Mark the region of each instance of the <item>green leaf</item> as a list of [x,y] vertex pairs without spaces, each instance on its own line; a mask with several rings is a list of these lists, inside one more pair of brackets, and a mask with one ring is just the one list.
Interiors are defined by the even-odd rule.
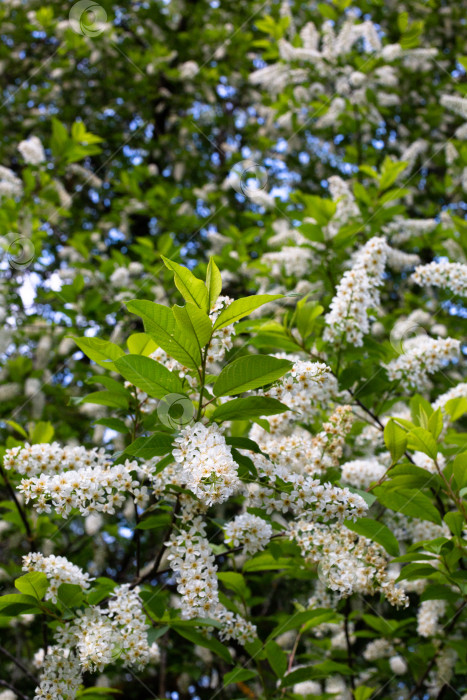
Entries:
[[335,612],[335,611],[323,608],[316,608],[316,609],[293,613],[283,622],[277,625],[275,629],[269,635],[268,640],[272,639],[290,630],[305,626],[305,629],[309,629],[324,622],[335,622],[342,618]]
[[177,325],[182,332],[189,333],[192,337],[192,342],[198,346],[201,357],[201,349],[209,343],[212,335],[212,323],[208,315],[202,310],[193,304],[188,302],[184,307],[174,305],[172,309]]
[[108,376],[102,375],[94,376],[86,380],[86,384],[99,384],[103,386],[110,391],[120,393],[124,395],[128,400],[131,395],[129,391],[125,388],[121,382],[114,379]]
[[59,587],[57,596],[59,601],[65,609],[68,609],[80,606],[84,599],[84,593],[80,586],[76,584],[66,583],[62,583]]
[[47,591],[49,584],[47,577],[44,573],[38,572],[30,572],[15,580],[15,587],[22,593],[28,596],[41,600]]
[[409,516],[433,522],[440,525],[441,523],[441,518],[437,509],[433,504],[432,500],[418,490],[412,489],[402,489],[398,490],[388,489],[386,483],[375,488],[374,492],[377,497],[379,502],[386,507]]
[[155,456],[161,456],[166,454],[172,450],[173,437],[169,434],[160,432],[161,433],[155,433],[149,437],[141,437],[132,442],[125,450],[122,456],[127,455],[133,456],[143,460],[150,459]]
[[450,400],[444,405],[444,409],[448,414],[453,422],[457,420],[464,415],[467,411],[467,397],[459,397]]
[[441,486],[442,482],[438,474],[434,474],[423,468],[417,466],[409,462],[396,465],[391,469],[390,474],[391,479],[387,486],[388,489],[396,490],[402,488],[415,488],[419,489],[426,488],[437,488]]
[[106,391],[97,391],[87,395],[78,400],[78,404],[90,403],[107,406],[112,408],[123,409],[127,409],[129,403],[127,398],[121,393]]
[[158,346],[146,333],[133,333],[127,340],[127,346],[130,353],[133,354],[148,356],[156,350]]
[[268,552],[262,552],[247,560],[243,566],[243,571],[247,572],[268,571],[291,569],[295,568],[296,564],[293,559],[284,557],[276,559]]
[[248,438],[242,437],[233,437],[227,435],[225,439],[227,444],[239,449],[243,449],[252,451],[256,453],[261,453],[261,449],[259,447],[256,442]]
[[30,440],[32,444],[49,443],[52,441],[54,434],[54,426],[49,422],[41,421],[36,423],[30,432]]
[[266,355],[250,355],[238,358],[226,366],[221,372],[213,388],[213,392],[215,396],[224,396],[236,394],[255,389],[270,383],[281,377],[289,371],[294,364],[290,361]]
[[109,370],[115,370],[115,367],[112,361],[124,355],[124,351],[120,347],[109,341],[103,339],[84,337],[81,338],[71,337],[85,355],[102,367]]
[[192,303],[205,311],[209,311],[209,305],[208,292],[205,284],[193,275],[188,268],[182,266],[161,255],[163,261],[167,268],[173,271],[175,284],[185,300]]
[[434,460],[437,460],[438,449],[437,442],[429,431],[420,427],[418,427],[411,430],[407,435],[407,442],[409,449],[416,450],[422,452]]
[[206,274],[206,285],[208,293],[208,298],[209,310],[212,309],[222,290],[222,280],[220,272],[213,258],[210,256]]
[[432,435],[435,440],[438,440],[443,428],[443,419],[442,412],[440,408],[433,412],[428,421],[428,429]]
[[397,620],[387,619],[385,617],[367,614],[363,614],[362,616],[365,623],[373,629],[380,633],[383,636],[391,636],[395,633],[398,628],[399,624]]
[[95,686],[91,688],[82,689],[77,692],[76,698],[84,697],[88,700],[94,695],[99,696],[107,695],[122,694],[121,690],[115,688]]
[[20,425],[14,421],[10,420],[5,420],[5,424],[9,425],[11,427],[18,433],[23,437],[28,440],[28,434],[21,425]]
[[372,688],[367,686],[358,686],[353,692],[355,700],[368,700],[375,694],[376,688]]
[[282,678],[287,669],[288,663],[288,658],[280,646],[274,640],[269,640],[264,647],[266,657],[272,669],[278,678]]
[[103,426],[121,433],[128,433],[130,429],[128,428],[122,420],[115,418],[103,418],[95,421],[95,425],[103,425]]
[[233,301],[230,305],[221,312],[215,322],[214,326],[214,330],[222,328],[231,324],[248,315],[254,310],[267,303],[281,298],[285,295],[255,295]]
[[258,397],[237,398],[227,402],[216,408],[210,417],[212,420],[221,421],[240,419],[251,419],[257,417],[272,415],[284,412],[290,410],[287,406],[276,399],[258,396]]
[[299,668],[289,673],[282,679],[281,686],[286,687],[305,681],[322,678],[326,678],[333,674],[351,675],[353,671],[349,666],[330,660],[328,660],[322,663],[310,666]]
[[241,597],[246,598],[249,594],[245,579],[243,575],[237,572],[226,571],[228,572],[218,572],[217,576],[219,580],[223,583],[226,588],[232,591]]
[[296,325],[301,337],[305,339],[310,335],[315,325],[316,319],[324,312],[324,307],[314,302],[309,302],[305,299],[301,300],[297,303],[295,318]]
[[118,372],[128,381],[152,397],[160,399],[170,393],[183,393],[183,386],[178,374],[169,370],[162,364],[150,358],[140,355],[125,355],[115,361],[115,365]]
[[437,573],[437,569],[433,567],[428,564],[410,563],[403,567],[401,573],[396,581],[410,580],[414,580],[426,578],[432,575]]
[[406,431],[395,423],[393,419],[390,419],[384,429],[384,442],[391,455],[393,464],[397,462],[405,452],[407,445]]
[[382,545],[387,552],[393,556],[398,556],[399,552],[399,545],[397,539],[386,525],[370,518],[363,517],[354,522],[347,519],[344,523],[346,527],[354,532]]
[[152,530],[164,528],[168,526],[171,520],[171,517],[169,513],[164,512],[146,517],[144,520],[140,521],[136,527],[141,530]]
[[237,666],[231,671],[227,673],[223,676],[223,685],[226,686],[230,684],[235,683],[244,682],[250,680],[258,675],[257,671],[244,668]]
[[233,661],[228,648],[216,639],[211,637],[207,637],[195,630],[190,628],[176,625],[172,625],[174,630],[183,637],[197,645],[207,648],[219,656],[225,661],[230,664],[234,662]]
[[467,486],[467,452],[463,452],[456,456],[452,464],[452,468],[454,477],[456,482],[457,488],[459,490]]
[[14,616],[27,613],[35,613],[40,611],[37,598],[30,595],[18,594],[9,594],[0,597],[0,616]]
[[448,512],[443,518],[453,535],[458,537],[462,537],[463,530],[465,526],[464,517],[460,512]]
[[147,334],[164,350],[172,357],[186,367],[196,370],[201,363],[200,348],[178,327],[172,310],[165,306],[144,300],[134,300],[126,303],[128,310],[142,318]]

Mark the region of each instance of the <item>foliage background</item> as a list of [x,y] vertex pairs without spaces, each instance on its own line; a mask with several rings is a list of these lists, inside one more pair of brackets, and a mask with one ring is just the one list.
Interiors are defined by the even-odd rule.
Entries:
[[[441,96],[465,96],[465,5],[434,0],[423,2],[278,2],[158,1],[92,5],[9,0],[0,6],[1,164],[22,181],[13,197],[1,186],[0,236],[3,240],[0,439],[5,449],[29,441],[105,446],[111,453],[125,449],[137,435],[113,430],[111,420],[126,416],[111,406],[80,402],[106,372],[76,347],[70,336],[107,338],[124,348],[129,334],[142,331],[141,321],[127,311],[125,302],[136,297],[170,305],[182,302],[171,271],[162,264],[161,255],[182,263],[203,278],[211,254],[222,273],[224,294],[234,298],[260,293],[294,293],[240,324],[228,361],[249,352],[297,352],[295,303],[306,295],[326,312],[353,253],[374,236],[386,235],[391,244],[425,263],[438,260],[466,263],[465,200],[467,156],[464,125],[467,111],[448,109]],[[300,635],[294,665],[325,664],[321,677],[343,676],[346,686],[333,697],[434,697],[455,698],[466,692],[464,627],[465,573],[462,527],[428,550],[446,558],[447,579],[435,572],[427,576],[448,604],[443,630],[430,640],[418,636],[414,622],[421,599],[413,592],[408,610],[390,610],[383,600],[356,595],[336,602],[334,608],[356,627],[350,648],[334,648],[328,636]],[[409,268],[385,270],[381,307],[362,346],[323,341],[324,313],[310,322],[304,350],[314,352],[338,375],[340,389],[350,389],[359,414],[346,446],[345,461],[365,456],[358,438],[368,420],[390,415],[393,405],[411,407],[414,424],[422,426],[419,410],[465,379],[462,360],[436,374],[429,390],[389,381],[382,366],[400,353],[400,337],[392,333],[396,323],[421,310],[402,332],[402,338],[426,333],[465,340],[465,305],[459,294],[413,285]],[[277,690],[277,661],[258,660],[266,691],[251,679],[221,687],[229,666],[216,655],[205,658],[188,640],[171,633],[163,636],[161,665],[135,677],[120,670],[109,671],[110,683],[130,698],[162,697],[167,693],[208,698],[219,692],[227,697],[279,696],[292,690]],[[123,513],[108,519],[97,537],[88,535],[79,514],[66,525],[54,514],[38,517],[28,508],[39,546],[69,557],[75,564],[121,582],[134,576],[134,520]],[[316,570],[303,568],[299,552],[283,540],[269,545],[272,557],[288,559],[284,569],[249,574],[246,604],[263,641],[275,625],[306,605],[317,579]],[[399,44],[405,54],[390,60],[364,38],[323,62],[284,57],[282,42],[301,48],[300,30],[311,21],[322,36],[327,21],[339,32],[353,12],[356,23],[371,22],[383,46]],[[2,588],[10,594],[28,548],[23,523],[5,486],[3,508]],[[7,649],[30,667],[32,655],[42,644],[41,624],[3,617]],[[409,662],[407,674],[395,678],[386,658],[370,664],[361,656],[367,642],[377,636],[397,639],[398,652]],[[442,433],[439,449],[449,464],[465,446],[465,417]],[[458,654],[451,677],[432,692],[427,682],[445,645]],[[6,655],[0,655],[0,677],[32,698],[32,685]],[[18,151],[18,143],[32,135],[41,139],[46,161],[29,165]],[[346,181],[354,206],[345,216],[328,183],[334,175]],[[436,493],[424,488],[442,517],[462,506],[440,487]],[[286,72],[278,88],[254,73],[279,62]],[[140,544],[143,562],[163,540],[163,532],[144,533]],[[166,579],[154,613],[159,617],[175,584]],[[216,516],[228,520],[240,504],[228,502]],[[300,250],[289,265],[277,254],[292,247]],[[247,436],[251,423],[237,421],[232,434]],[[391,63],[394,79],[380,80],[377,72]],[[327,416],[324,410],[307,428],[316,433]],[[250,662],[244,649],[234,646],[239,666]],[[376,506],[371,517],[380,517],[387,501]],[[140,429],[147,435],[155,428],[149,419]],[[363,76],[361,86],[349,80],[356,71]],[[96,678],[85,677],[85,685],[92,687]]]

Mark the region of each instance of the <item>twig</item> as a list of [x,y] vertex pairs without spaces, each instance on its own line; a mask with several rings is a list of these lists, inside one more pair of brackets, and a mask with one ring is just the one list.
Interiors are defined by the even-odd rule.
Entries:
[[0,680],[0,686],[6,687],[12,691],[23,700],[31,700],[30,696],[25,695],[20,691],[12,685],[7,682],[3,680]]
[[135,500],[134,504],[136,525],[135,530],[136,554],[136,573],[138,578],[140,576],[141,554],[141,530],[137,527],[140,521],[136,502]]
[[32,681],[38,685],[38,680],[28,669],[21,661],[14,656],[6,649],[0,645],[0,653],[2,654],[15,664],[19,669],[23,671]]
[[[347,652],[347,660],[349,668],[353,670],[353,659],[351,647],[351,643],[349,631],[349,617],[351,610],[351,606],[350,597],[348,597],[345,602],[344,617],[344,629],[346,642]],[[353,692],[355,689],[355,680],[353,672],[350,676],[350,683]]]
[[34,550],[33,541],[33,536],[31,528],[29,522],[25,513],[21,505],[18,500],[16,493],[9,480],[3,467],[0,462],[0,473],[5,483],[7,489],[11,497],[14,502],[23,523],[27,534],[28,543],[29,543],[31,550]]

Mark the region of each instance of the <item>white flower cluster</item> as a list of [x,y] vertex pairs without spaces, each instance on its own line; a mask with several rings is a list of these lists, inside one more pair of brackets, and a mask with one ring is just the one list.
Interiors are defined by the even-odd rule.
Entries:
[[[213,333],[212,338],[207,349],[207,361],[206,370],[209,373],[214,371],[217,363],[223,360],[225,353],[233,347],[232,337],[234,333],[234,326],[233,324],[217,330]],[[209,316],[213,324],[221,312],[231,304],[233,300],[226,296],[219,296],[216,302],[210,311]]]
[[412,237],[421,236],[432,232],[438,226],[438,222],[434,219],[405,219],[401,216],[397,216],[390,222],[383,227],[383,231],[388,237],[391,243],[398,244],[402,244]]
[[85,516],[97,512],[112,514],[124,503],[126,494],[130,493],[138,504],[143,505],[147,496],[147,488],[143,486],[132,476],[132,472],[139,469],[138,463],[127,461],[121,465],[111,465],[106,454],[95,449],[90,451],[80,448],[62,448],[53,442],[53,445],[36,445],[7,451],[5,465],[22,473],[37,473],[44,470],[38,477],[34,476],[22,480],[18,490],[25,495],[26,501],[35,500],[34,507],[40,512],[51,512],[52,506],[57,513],[65,517],[76,507]]
[[335,175],[328,178],[329,190],[331,194],[333,201],[337,203],[336,211],[332,221],[328,224],[327,231],[328,235],[332,237],[337,234],[341,226],[345,224],[352,219],[360,216],[360,211],[356,202],[353,194],[348,183],[338,176]]
[[174,441],[177,446],[173,453],[174,460],[182,467],[182,479],[187,487],[206,505],[226,501],[240,486],[240,481],[237,474],[237,465],[232,457],[231,451],[218,427],[214,425],[206,426],[199,422],[191,426],[186,427]]
[[424,139],[417,139],[402,151],[400,158],[401,161],[408,162],[408,164],[404,171],[403,170],[404,175],[408,175],[412,171],[419,156],[426,152],[428,148],[428,142]]
[[359,459],[347,462],[342,465],[342,480],[359,489],[365,489],[369,487],[371,483],[376,482],[383,477],[386,469],[383,465],[378,462],[376,458],[369,458],[367,459]]
[[412,276],[412,279],[418,284],[422,286],[435,286],[449,289],[455,294],[462,296],[467,296],[467,264],[460,263],[440,262],[432,262],[426,265],[422,265],[418,266]]
[[394,647],[389,641],[384,638],[377,638],[368,643],[363,653],[363,658],[368,661],[373,661],[384,658],[388,658],[394,654]]
[[324,334],[324,339],[328,341],[341,341],[345,338],[347,342],[360,347],[363,343],[363,336],[369,332],[369,323],[368,310],[379,307],[379,294],[378,287],[381,283],[387,254],[387,246],[385,238],[374,237],[368,241],[356,255],[353,268],[345,272],[330,306],[331,310],[325,317],[327,327]]
[[399,380],[405,388],[414,388],[418,390],[426,388],[429,384],[428,374],[432,374],[442,368],[450,361],[454,360],[458,357],[460,346],[460,341],[452,338],[442,339],[434,339],[424,334],[404,342],[405,352],[385,366],[390,381]]
[[[245,507],[263,508],[268,513],[276,512],[285,514],[290,512],[297,516],[306,514],[309,518],[322,518],[326,520],[337,520],[341,522],[346,519],[355,519],[365,514],[367,505],[363,498],[347,489],[334,486],[330,483],[323,483],[305,474],[290,473],[286,469],[278,467],[262,456],[251,453],[250,456],[256,468],[261,481],[247,487]],[[276,478],[287,485],[287,489],[275,487]]]
[[[176,360],[172,358],[161,348],[157,348],[149,357],[162,364],[170,371],[178,373],[181,379],[186,379],[191,387],[194,388],[197,383],[197,378],[190,375],[190,369],[184,366]],[[147,412],[151,412],[156,404],[155,400],[149,398],[149,402]],[[142,398],[143,394],[141,394]]]
[[458,659],[458,655],[455,649],[446,647],[440,649],[438,656],[436,658],[436,667],[430,672],[427,685],[429,696],[432,698],[437,698],[439,697],[443,687],[450,685],[455,665]]
[[125,667],[143,668],[150,661],[150,650],[148,645],[146,616],[143,610],[138,587],[131,590],[129,584],[124,584],[115,589],[106,610],[93,605],[84,612],[64,634],[69,636],[68,643],[74,643],[82,669],[86,671],[101,671],[109,664],[116,660],[115,654],[116,650]]
[[463,382],[465,383],[460,383],[438,397],[432,406],[435,411],[439,408],[443,409],[447,402],[453,399],[458,398],[467,398],[467,382]]
[[27,139],[20,142],[18,146],[18,150],[21,154],[27,164],[37,165],[45,161],[46,158],[43,146],[39,138],[35,136],[32,136]]
[[[425,454],[421,452],[415,451],[412,456],[414,462],[418,467],[423,468],[433,474],[439,473],[437,468],[434,460]],[[446,465],[446,461],[444,455],[438,452],[437,457],[437,462],[440,469],[443,470]]]
[[310,261],[312,254],[312,249],[294,246],[284,246],[281,250],[266,253],[262,256],[261,261],[270,267],[272,276],[280,278],[284,271],[287,276],[303,277],[308,273]]
[[17,473],[27,476],[60,474],[67,470],[74,469],[78,470],[87,467],[95,467],[99,466],[105,468],[111,464],[110,456],[103,450],[94,449],[88,450],[81,446],[72,447],[68,446],[61,446],[56,441],[50,444],[44,443],[40,444],[19,446],[6,450],[4,458],[4,465],[6,469],[14,469]]
[[9,197],[21,196],[23,192],[23,184],[21,179],[17,177],[13,171],[3,166],[0,166],[0,196]]
[[388,246],[387,251],[387,266],[396,272],[400,272],[414,267],[420,263],[420,257],[416,254],[406,253],[400,250]]
[[443,630],[439,623],[439,618],[444,615],[446,608],[446,601],[442,600],[426,600],[421,603],[417,615],[417,631],[420,636],[425,637],[432,637],[438,634]]
[[[440,101],[441,105],[449,109],[458,114],[467,120],[467,98],[464,98],[459,95],[442,95]],[[467,121],[455,131],[456,138],[463,140],[467,139]]]
[[326,407],[331,399],[338,395],[338,384],[329,367],[323,363],[300,360],[297,356],[282,354],[277,356],[294,361],[294,365],[289,372],[267,391],[261,395],[278,399],[292,410],[268,418],[272,432],[283,432],[288,430],[292,422],[309,420],[316,414],[317,410]]
[[403,656],[399,655],[393,655],[389,660],[389,664],[392,672],[397,675],[403,675],[407,672],[408,668],[407,662],[405,660]]
[[279,433],[268,433],[258,426],[254,426],[250,432],[250,437],[257,442],[263,452],[267,454],[282,479],[290,472],[299,474],[320,475],[329,468],[338,466],[343,450],[345,438],[352,426],[353,418],[351,406],[338,406],[329,419],[322,426],[322,430],[314,436],[306,430],[296,426],[290,435]]
[[116,587],[106,609],[96,606],[91,606],[84,611],[78,611],[77,617],[71,622],[67,622],[57,629],[56,636],[59,645],[48,648],[46,656],[42,648],[34,657],[34,665],[41,669],[41,680],[36,692],[34,700],[74,700],[81,681],[81,672],[92,671],[102,671],[108,665],[120,659],[125,667],[133,667],[141,669],[150,661],[157,661],[159,656],[158,644],[148,647],[147,632],[149,628],[139,595],[139,588],[130,589],[130,584]]
[[195,617],[217,619],[221,624],[221,638],[226,639],[235,639],[241,643],[253,641],[256,635],[256,627],[241,617],[230,612],[219,602],[218,590],[217,569],[214,557],[205,534],[205,524],[201,517],[194,517],[190,527],[179,534],[173,534],[168,543],[168,559],[177,579],[177,589],[181,596],[181,616],[187,620]]
[[332,591],[339,592],[341,596],[348,596],[355,592],[370,595],[381,591],[392,605],[408,607],[409,601],[402,588],[395,583],[387,568],[388,562],[381,547],[364,537],[359,536],[344,527],[333,528],[321,523],[315,523],[300,520],[290,527],[290,538],[297,542],[306,561],[311,564],[318,564],[318,575]]
[[248,513],[244,513],[237,516],[226,525],[225,530],[225,542],[235,547],[243,546],[244,552],[252,555],[266,547],[272,536],[273,532],[271,525],[262,518]]
[[34,700],[74,700],[81,684],[82,680],[81,672],[78,659],[68,648],[64,648],[60,646],[52,646],[47,649],[47,654],[43,660],[41,666],[41,671],[40,684],[35,691]]
[[45,599],[56,603],[59,586],[64,583],[79,585],[83,591],[89,588],[89,582],[93,580],[77,566],[68,561],[65,557],[52,555],[46,557],[42,554],[38,552],[33,552],[23,557],[23,570],[29,572],[40,572],[45,574],[49,580],[49,586],[45,595]]

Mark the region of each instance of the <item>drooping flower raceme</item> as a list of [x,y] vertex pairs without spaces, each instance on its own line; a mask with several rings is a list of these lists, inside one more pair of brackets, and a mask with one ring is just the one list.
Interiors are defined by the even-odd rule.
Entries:
[[221,637],[226,640],[235,639],[241,643],[253,641],[256,635],[256,627],[240,616],[228,611],[219,601],[217,571],[214,556],[206,536],[206,523],[197,515],[190,520],[190,508],[187,514],[188,521],[185,529],[178,534],[173,534],[168,543],[169,558],[170,565],[176,576],[177,582],[177,589],[181,597],[181,616],[187,620],[196,617],[216,619],[221,623]]
[[337,292],[331,303],[331,310],[326,316],[326,327],[324,335],[324,339],[328,341],[344,340],[357,346],[361,346],[363,342],[363,336],[369,332],[369,323],[368,310],[379,307],[379,292],[378,288],[381,284],[387,255],[387,246],[385,238],[374,237],[363,246],[355,257],[352,269],[345,272],[343,277],[337,288]]
[[81,446],[61,446],[57,441],[50,444],[45,443],[30,445],[26,442],[24,446],[19,446],[6,450],[4,461],[5,468],[14,470],[18,473],[29,477],[44,474],[50,475],[63,473],[68,470],[99,466],[105,468],[111,465],[111,458],[104,450],[95,448],[90,451]]
[[442,339],[435,339],[425,335],[420,335],[406,341],[404,345],[406,351],[397,358],[384,366],[391,381],[399,379],[405,388],[425,389],[429,383],[428,375],[432,374],[440,369],[450,361],[454,360],[458,357],[460,346],[460,341],[452,338]]
[[288,431],[292,423],[299,421],[309,421],[317,412],[318,408],[322,409],[328,405],[331,399],[336,398],[339,392],[337,382],[329,367],[323,363],[318,362],[304,361],[295,355],[282,354],[277,357],[292,360],[294,364],[290,371],[268,390],[262,393],[263,396],[274,398],[279,400],[292,410],[268,418],[272,433]]
[[442,600],[427,600],[421,602],[417,616],[417,633],[423,637],[432,637],[439,633],[442,629],[439,623],[439,618],[445,613],[446,607],[446,601]]
[[381,591],[392,605],[408,607],[409,601],[402,588],[395,584],[387,569],[388,562],[382,547],[363,537],[357,535],[343,526],[335,529],[324,524],[299,520],[290,527],[290,538],[297,542],[306,561],[313,564],[318,564],[318,574],[328,587],[344,596],[348,596],[355,592],[370,595]]
[[76,656],[69,648],[58,645],[55,645],[48,648],[47,653],[42,663],[41,668],[40,684],[35,691],[34,700],[53,700],[61,698],[63,700],[74,700],[82,681],[82,676],[79,662]]
[[342,472],[342,480],[359,489],[366,489],[372,483],[377,481],[382,478],[386,470],[384,466],[379,463],[376,458],[369,458],[367,459],[359,459],[347,462],[341,466]]
[[272,526],[262,518],[248,513],[244,513],[237,516],[225,526],[225,542],[235,547],[243,546],[244,552],[249,554],[253,554],[265,548],[271,538],[273,533]]
[[[115,588],[106,607],[90,606],[84,611],[79,610],[76,617],[58,627],[55,634],[58,646],[50,647],[40,660],[41,680],[35,696],[38,700],[63,697],[69,700],[74,700],[76,690],[81,681],[81,673],[85,671],[101,671],[108,665],[120,659],[125,667],[143,668],[153,658],[157,657],[157,648],[148,646],[146,617],[139,594],[140,588],[125,584]],[[80,586],[83,590],[89,587],[89,576],[63,557],[45,557],[38,553],[31,553],[23,558],[23,570],[44,572],[49,580],[49,587],[45,597],[56,603],[58,586],[62,583],[71,583]]]
[[19,142],[18,149],[27,164],[37,165],[45,161],[46,158],[43,146],[39,138],[35,136],[32,136],[27,139]]
[[[101,512],[111,514],[115,513],[115,508],[123,505],[127,494],[131,494],[139,505],[144,504],[146,497],[146,487],[140,487],[140,482],[134,478],[133,473],[139,469],[138,463],[127,460],[124,464],[112,465],[96,463],[92,466],[84,466],[80,462],[81,468],[74,468],[59,474],[51,474],[43,473],[38,477],[33,477],[22,480],[18,490],[24,494],[26,501],[32,500],[36,501],[34,505],[38,512],[50,512],[52,508],[49,501],[58,514],[66,517],[73,508],[77,508],[81,514],[86,516],[95,512]],[[21,460],[21,451],[18,456]]]
[[422,286],[433,286],[445,288],[460,296],[467,296],[467,265],[462,263],[438,262],[432,262],[426,265],[421,265],[416,268],[411,278],[417,283]]
[[194,425],[186,427],[174,441],[177,447],[173,452],[174,459],[182,468],[182,478],[188,488],[204,503],[208,505],[225,501],[240,487],[240,481],[237,474],[237,465],[233,459],[230,448],[226,443],[224,436],[215,425],[205,426],[199,422]]
[[448,401],[458,398],[467,398],[467,382],[463,382],[458,384],[443,394],[438,397],[432,406],[435,411],[439,408],[443,409]]
[[46,557],[42,554],[38,552],[33,552],[23,557],[23,570],[29,572],[40,572],[45,574],[49,580],[49,586],[45,595],[45,599],[56,603],[58,590],[59,586],[64,583],[78,585],[84,590],[88,589],[92,579],[77,566],[68,561],[65,557],[52,555]]

